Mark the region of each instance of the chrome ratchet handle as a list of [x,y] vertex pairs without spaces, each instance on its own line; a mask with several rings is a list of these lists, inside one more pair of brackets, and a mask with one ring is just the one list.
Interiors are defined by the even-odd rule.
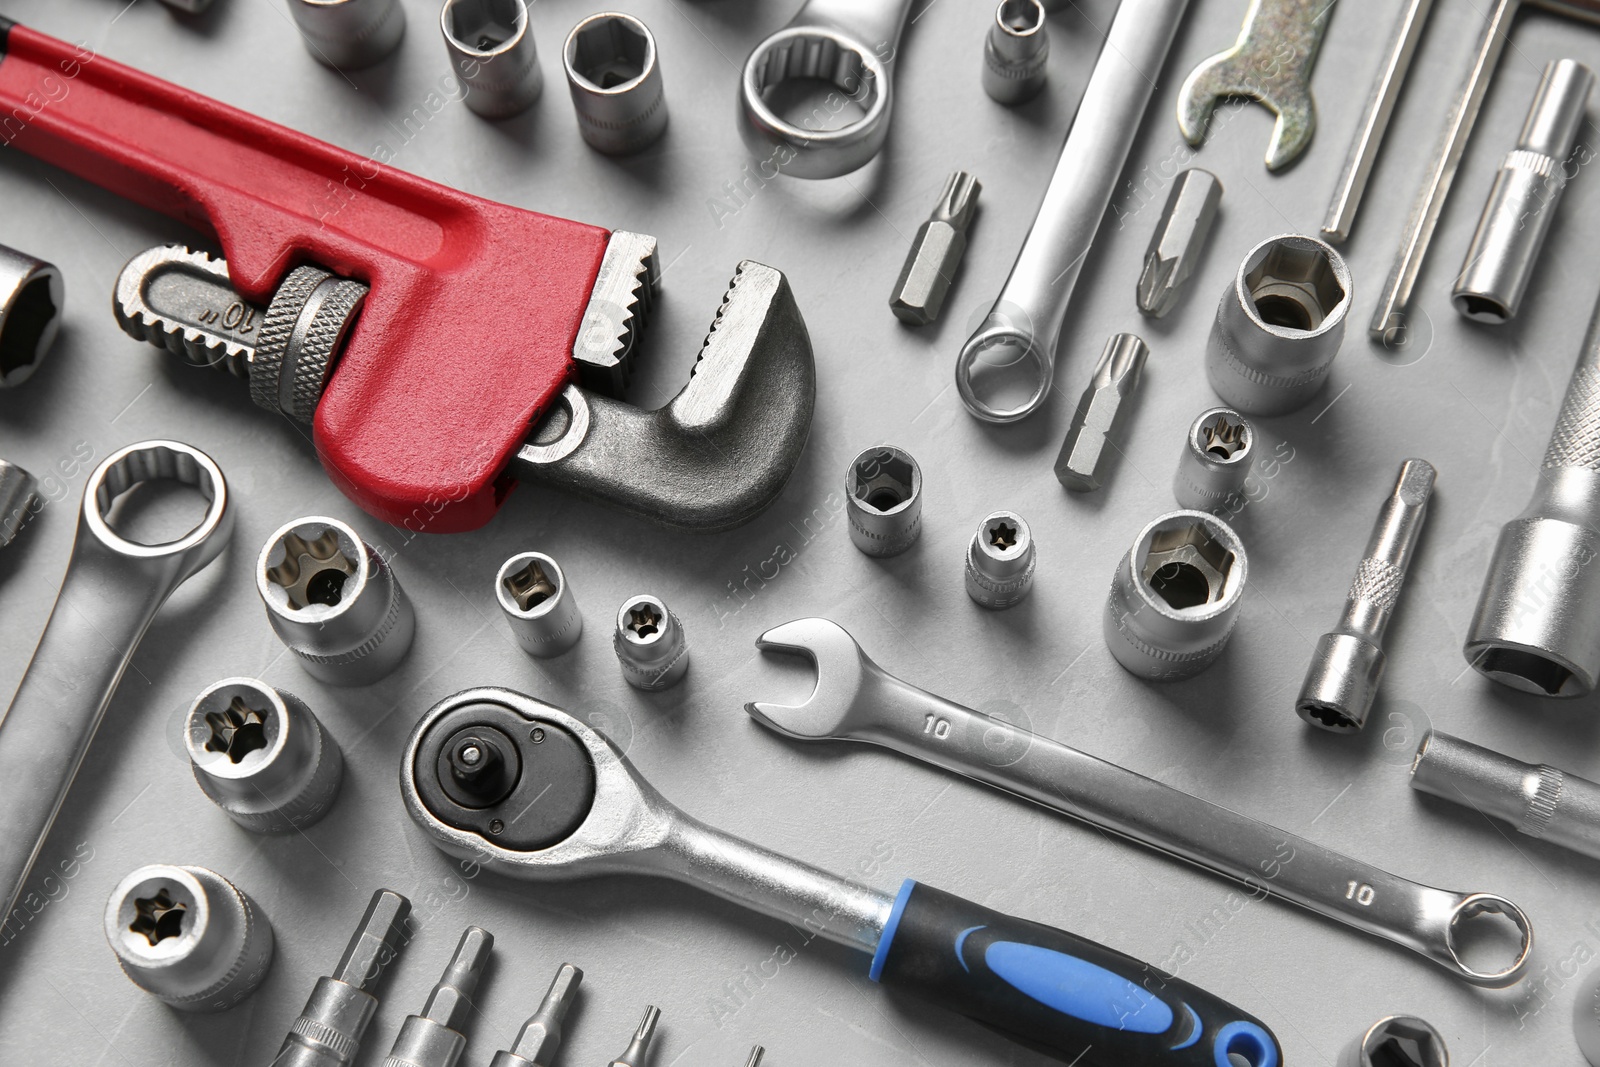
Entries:
[[[114,692],[155,614],[178,586],[213,560],[230,540],[234,518],[222,472],[208,456],[191,446],[171,441],[150,441],[123,448],[102,462],[88,478],[69,564],[52,613],[8,712],[0,725],[0,819],[6,838],[0,850],[0,885],[9,918]],[[137,483],[160,478],[195,485],[210,501],[204,519],[184,537],[157,546],[128,541],[112,530],[106,518],[116,498]]]

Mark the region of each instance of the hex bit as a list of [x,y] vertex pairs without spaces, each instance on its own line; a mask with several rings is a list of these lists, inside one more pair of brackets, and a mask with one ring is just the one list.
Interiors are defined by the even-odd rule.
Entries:
[[968,172],[956,171],[948,178],[932,215],[919,228],[890,298],[891,311],[901,320],[915,326],[929,325],[937,318],[966,248],[966,235],[976,213],[981,184]]
[[1066,489],[1082,492],[1097,490],[1101,487],[1110,453],[1117,448],[1109,438],[1119,427],[1131,397],[1138,385],[1149,350],[1144,341],[1135,334],[1116,334],[1108,341],[1087,387],[1080,400],[1055,465],[1055,475]]
[[420,1015],[410,1015],[405,1019],[382,1067],[455,1067],[466,1045],[466,1037],[460,1031],[493,945],[493,935],[480,927],[469,926],[462,935],[452,959],[432,991]]
[[561,1042],[563,1021],[576,999],[583,972],[571,963],[563,963],[534,1014],[524,1023],[512,1047],[496,1053],[489,1067],[550,1067]]
[[1295,706],[1299,716],[1311,725],[1339,733],[1359,731],[1365,723],[1386,666],[1383,641],[1420,536],[1437,473],[1430,463],[1415,458],[1402,461],[1394,488],[1384,502],[1348,594],[1343,614],[1336,629],[1320,637]]
[[627,1048],[615,1059],[610,1063],[608,1067],[641,1067],[645,1062],[660,1014],[659,1009],[647,1005],[642,1018]]
[[1181,173],[1174,183],[1150,242],[1136,289],[1138,309],[1147,317],[1162,318],[1175,307],[1210,234],[1224,188],[1215,175],[1202,169],[1192,168]]

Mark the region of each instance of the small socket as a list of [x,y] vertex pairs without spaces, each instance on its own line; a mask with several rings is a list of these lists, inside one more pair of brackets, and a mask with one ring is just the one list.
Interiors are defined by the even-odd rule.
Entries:
[[340,749],[303,701],[255,679],[238,677],[223,680],[206,689],[191,706],[186,723],[185,743],[194,776],[202,791],[239,825],[260,833],[281,833],[315,824],[331,807],[342,783],[343,761]]
[[1035,545],[1028,524],[1015,512],[999,511],[988,515],[979,526],[968,548],[965,570],[965,584],[969,596],[981,606],[991,609],[1008,609],[1023,600],[1031,591],[1036,565]]
[[689,665],[689,650],[682,626],[677,616],[659,598],[649,595],[637,595],[625,601],[618,613],[614,638],[614,647],[624,678],[632,685],[642,690],[655,691],[669,688],[681,680]]
[[1388,1016],[1380,1020],[1358,1038],[1340,1059],[1338,1067],[1449,1067],[1449,1057],[1445,1042],[1437,1030],[1424,1020],[1411,1016]]
[[58,333],[64,301],[64,286],[59,268],[0,244],[0,388],[19,385],[31,376],[52,346]]
[[1213,407],[1199,415],[1189,429],[1174,479],[1174,496],[1179,506],[1185,510],[1214,511],[1225,508],[1236,510],[1254,459],[1256,435],[1248,421],[1236,411],[1223,407]]
[[982,84],[987,94],[998,103],[1016,105],[1034,98],[1046,85],[1049,51],[1049,38],[1046,29],[1046,10],[1039,0],[1001,0],[987,34],[984,46]]
[[495,582],[496,597],[516,640],[526,653],[537,658],[555,657],[571,649],[582,633],[582,616],[559,565],[549,555],[533,551],[516,554],[500,567]]
[[655,38],[643,22],[627,14],[607,12],[586,17],[571,30],[562,49],[566,78],[577,115],[581,135],[592,148],[609,155],[631,154],[652,145],[664,132],[669,121]]
[[111,895],[103,918],[107,940],[129,979],[173,1008],[196,1012],[216,1012],[233,1006],[249,996],[265,978],[273,957],[274,939],[272,929],[254,902],[219,874],[202,867],[155,864],[138,868],[121,880]]
[[274,630],[312,676],[328,684],[350,686],[371,684],[392,672],[409,649],[416,629],[413,608],[387,564],[347,523],[329,517],[310,516],[285,524],[269,538],[259,557],[256,572],[257,589]]
[[369,67],[387,58],[398,46],[404,35],[406,23],[403,8],[398,0],[288,0],[290,10],[308,52],[319,62],[336,70],[348,70]]
[[919,466],[909,453],[897,447],[885,445],[864,450],[852,462],[846,476],[846,508],[851,540],[860,551],[870,556],[881,558],[896,556],[908,550],[921,535],[922,477]]
[[502,119],[522,113],[536,101],[542,90],[543,78],[524,0],[445,0],[441,13],[441,30],[452,66],[464,89],[463,101],[470,110],[487,119]]
[[29,472],[19,466],[0,460],[0,548],[7,546],[13,541],[28,519],[38,508],[37,482]]

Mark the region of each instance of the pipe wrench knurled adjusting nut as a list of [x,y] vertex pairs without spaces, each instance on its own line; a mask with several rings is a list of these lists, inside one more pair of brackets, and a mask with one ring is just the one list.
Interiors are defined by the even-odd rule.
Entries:
[[1133,395],[1142,379],[1142,371],[1149,354],[1148,346],[1136,334],[1116,334],[1108,340],[1078,405],[1055,463],[1054,472],[1059,482],[1068,490],[1082,492],[1099,490],[1107,473],[1113,453],[1119,451],[1112,438],[1124,420]]
[[668,113],[655,38],[644,22],[623,13],[605,12],[586,17],[573,28],[563,46],[563,65],[582,137],[593,148],[610,156],[638,152],[657,141],[668,125]]
[[331,517],[309,516],[283,525],[268,539],[258,559],[255,582],[272,627],[310,675],[328,684],[350,686],[371,684],[391,673],[410,648],[415,632],[414,609],[387,563],[347,524]]
[[36,479],[22,467],[0,459],[0,549],[10,544],[39,505]]
[[213,1012],[231,1007],[250,995],[265,977],[273,958],[274,940],[272,929],[254,901],[217,873],[202,867],[155,864],[138,868],[122,879],[112,893],[103,916],[106,939],[130,980],[170,1006],[184,1011]]
[[1035,544],[1027,523],[1013,511],[998,511],[987,516],[979,526],[968,547],[965,570],[965,585],[969,596],[983,607],[993,609],[1010,608],[1022,600],[1031,592],[1037,561]]
[[463,933],[452,957],[439,981],[433,988],[421,1013],[406,1016],[382,1067],[455,1067],[466,1047],[467,1039],[461,1031],[473,1006],[471,1000],[488,962],[494,939],[487,930],[470,925]]
[[1020,104],[1038,95],[1047,81],[1049,38],[1046,28],[1046,12],[1039,0],[1001,0],[988,30],[983,51],[982,85],[993,100],[1006,105]]
[[1339,626],[1319,638],[1296,703],[1296,711],[1307,723],[1336,733],[1354,732],[1363,729],[1385,669],[1383,642],[1423,527],[1436,476],[1435,468],[1422,459],[1407,459],[1401,464],[1395,485],[1384,501],[1349,590]]
[[290,10],[306,48],[316,60],[335,70],[347,70],[369,67],[387,58],[400,44],[406,28],[404,9],[399,0],[288,0]]
[[1190,426],[1174,478],[1174,496],[1180,507],[1189,510],[1213,511],[1232,506],[1239,499],[1253,464],[1256,440],[1255,430],[1241,414],[1226,407],[1213,407],[1201,413]]
[[64,285],[59,268],[0,244],[0,388],[18,385],[32,375],[53,344],[58,333],[64,300]]
[[618,612],[613,644],[625,680],[636,688],[647,691],[665,690],[681,680],[689,666],[689,649],[682,625],[677,616],[657,597],[642,593],[626,600]]
[[576,999],[583,972],[571,963],[562,963],[535,1013],[526,1020],[511,1048],[496,1051],[489,1067],[551,1067],[563,1037],[563,1023]]
[[538,99],[544,82],[524,0],[444,0],[440,18],[441,31],[452,66],[464,89],[463,103],[476,114],[488,119],[502,119],[522,113]]
[[1359,1037],[1339,1059],[1337,1067],[1449,1067],[1449,1054],[1442,1035],[1428,1022],[1416,1016],[1388,1016],[1379,1020]]
[[1351,274],[1342,256],[1326,243],[1305,235],[1280,235],[1261,242],[1248,253],[1221,300],[1206,350],[1206,373],[1214,392],[1230,406],[1249,415],[1285,415],[1305,405],[1321,390],[1340,347],[1353,294]]
[[1471,320],[1497,325],[1516,317],[1569,178],[1568,167],[1595,79],[1593,71],[1572,59],[1549,61],[1514,149],[1506,156],[1498,172],[1452,291],[1452,302],[1458,312]]
[[253,678],[235,677],[213,684],[196,699],[187,716],[185,745],[194,775],[202,791],[239,825],[258,833],[282,833],[312,825],[325,815],[337,797],[342,780],[343,760],[339,747],[302,700]]
[[568,651],[579,640],[583,625],[582,616],[560,566],[551,556],[530,550],[511,557],[500,568],[495,580],[496,598],[518,643],[527,654],[540,658],[550,658]]
[[884,445],[866,449],[852,461],[846,476],[846,509],[850,540],[863,553],[876,558],[892,557],[907,551],[919,538],[922,527],[922,477],[920,468],[910,454],[895,446]]
[[1247,576],[1247,559],[1244,547],[1231,527],[1216,517],[1199,511],[1177,511],[1161,516],[1144,527],[1116,569],[1104,613],[1104,635],[1111,653],[1126,670],[1145,679],[1161,681],[1189,678],[1207,668],[1223,650],[1230,637],[1238,615]]

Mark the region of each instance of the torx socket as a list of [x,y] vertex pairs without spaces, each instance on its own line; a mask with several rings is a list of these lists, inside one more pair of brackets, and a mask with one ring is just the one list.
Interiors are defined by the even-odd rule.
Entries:
[[1037,563],[1036,551],[1030,528],[1020,516],[1010,511],[998,511],[986,517],[975,532],[966,556],[965,583],[969,596],[981,606],[991,609],[1008,609],[1023,600],[1031,590]]
[[1322,388],[1341,345],[1353,292],[1350,270],[1341,255],[1325,242],[1303,235],[1279,235],[1262,242],[1249,251],[1221,300],[1207,346],[1206,359],[1207,376],[1214,391],[1228,405],[1247,414],[1269,416],[1287,414],[1307,404]]
[[1213,407],[1201,413],[1190,426],[1174,477],[1173,490],[1179,508],[1215,512],[1225,509],[1236,512],[1243,501],[1242,493],[1254,459],[1256,436],[1254,429],[1242,415],[1226,407]]
[[238,824],[257,833],[284,833],[314,824],[331,808],[342,782],[343,761],[340,749],[303,700],[254,679],[236,676],[213,684],[196,698],[187,716],[184,739],[193,774],[202,791]]
[[1192,275],[1213,226],[1224,187],[1215,175],[1202,169],[1192,168],[1182,172],[1174,182],[1147,250],[1142,270],[1136,286],[1136,302],[1141,313],[1153,318],[1163,318],[1176,306],[1183,288]]
[[385,59],[397,48],[404,35],[406,25],[403,7],[398,0],[288,0],[290,10],[306,48],[317,61],[336,70],[358,69],[371,66]]
[[349,686],[370,684],[391,673],[409,649],[416,629],[412,606],[387,563],[347,523],[328,517],[310,516],[283,525],[267,541],[256,563],[256,585],[274,630],[312,676],[328,684]]
[[628,1046],[608,1067],[643,1067],[648,1056],[650,1046],[660,1015],[659,1009],[653,1006],[647,1006],[643,1016]]
[[1423,527],[1436,476],[1435,469],[1426,461],[1413,458],[1401,462],[1395,485],[1382,506],[1349,591],[1341,618],[1335,631],[1323,634],[1317,643],[1295,706],[1300,717],[1313,726],[1339,733],[1357,732],[1364,727],[1383,675],[1386,658],[1382,645]]
[[257,905],[222,876],[203,867],[154,864],[138,868],[119,881],[104,912],[104,933],[124,972],[134,983],[175,1009],[196,1012],[215,1012],[234,1006],[252,993],[266,976],[273,957],[274,933]]
[[465,1049],[467,1040],[461,1030],[472,1007],[471,1000],[490,956],[494,938],[487,930],[470,925],[462,935],[450,962],[432,990],[421,1014],[406,1016],[382,1067],[455,1067]]
[[446,0],[441,11],[441,31],[454,72],[463,87],[463,103],[476,114],[489,119],[502,119],[522,113],[539,98],[544,80],[524,0]]
[[1124,668],[1143,678],[1159,681],[1185,679],[1201,672],[1221,654],[1235,626],[1247,575],[1247,557],[1238,536],[1225,522],[1202,511],[1169,512],[1145,526],[1118,565],[1104,611],[1103,630],[1110,651]]
[[1519,516],[1502,527],[1463,648],[1468,663],[1493,680],[1534,695],[1570,697],[1591,693],[1600,677],[1600,495],[1600,308],[1598,304],[1542,462],[1532,500]]
[[616,12],[604,12],[586,17],[571,30],[562,49],[564,70],[583,139],[596,150],[611,156],[639,152],[659,139],[668,125],[668,113],[655,38],[646,25],[636,17]]
[[957,170],[948,177],[932,215],[919,227],[888,302],[892,312],[902,321],[914,326],[928,325],[937,319],[966,249],[968,231],[976,214],[981,184],[972,174]]
[[1503,159],[1452,291],[1452,303],[1460,314],[1479,323],[1500,324],[1516,317],[1569,177],[1569,159],[1586,116],[1586,106],[1596,77],[1590,69],[1569,58],[1548,62],[1515,148]]
[[28,519],[38,508],[37,482],[29,472],[16,465],[0,459],[0,548],[7,546],[13,541]]
[[627,599],[618,612],[613,644],[625,681],[639,689],[649,691],[663,690],[677,684],[689,667],[689,650],[681,622],[662,600],[652,595],[642,594]]
[[864,450],[852,462],[846,476],[846,509],[850,539],[858,549],[869,556],[885,558],[901,554],[915,543],[921,533],[922,479],[920,468],[910,454],[895,446],[883,445]]
[[514,637],[527,654],[541,659],[558,656],[573,647],[582,633],[582,616],[560,566],[553,558],[543,553],[529,551],[517,554],[504,562],[495,578],[495,595]]
[[1046,27],[1046,12],[1039,0],[1001,0],[986,36],[983,52],[982,85],[987,94],[997,102],[1008,105],[1020,104],[1036,97],[1046,84],[1049,52],[1049,39]]
[[1415,1016],[1388,1016],[1379,1020],[1358,1038],[1339,1059],[1337,1067],[1449,1067],[1449,1054],[1443,1038],[1431,1024]]
[[376,890],[358,926],[331,975],[319,977],[305,1006],[291,1027],[270,1067],[348,1067],[355,1059],[361,1041],[379,1003],[374,991],[385,968],[397,955],[408,939],[403,925],[410,912],[410,901],[389,889]]
[[33,374],[56,340],[64,303],[64,286],[61,273],[56,266],[0,244],[0,388],[19,385]]
[[1136,334],[1114,334],[1108,341],[1076,409],[1054,467],[1057,479],[1067,489],[1081,493],[1101,488],[1113,455],[1120,450],[1111,437],[1118,431],[1140,381],[1150,349]]
[[538,1008],[523,1025],[511,1049],[496,1051],[489,1067],[551,1067],[561,1042],[563,1021],[576,999],[583,972],[570,963],[562,963]]
[[1411,766],[1411,787],[1510,823],[1519,832],[1600,860],[1600,784],[1545,765],[1530,764],[1435,730],[1424,736]]

